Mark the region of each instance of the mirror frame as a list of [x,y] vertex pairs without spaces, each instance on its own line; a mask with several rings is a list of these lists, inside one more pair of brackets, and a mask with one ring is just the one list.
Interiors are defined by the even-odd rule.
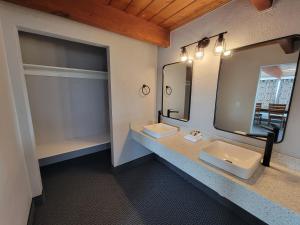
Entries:
[[[259,138],[255,137],[251,137],[243,134],[237,133],[219,128],[215,125],[216,120],[217,100],[219,88],[220,76],[222,64],[224,57],[221,56],[221,58],[219,66],[217,83],[216,96],[215,101],[214,118],[213,125],[216,130],[218,130],[229,133],[254,139],[258,140],[262,140]],[[233,49],[230,50],[233,52],[238,51],[248,49],[259,46],[263,46],[268,44],[272,44],[272,42],[276,43],[278,40],[288,38],[298,38],[300,42],[300,34],[292,34],[294,35],[290,35],[282,37],[264,41],[251,44]],[[280,141],[274,142],[274,144],[278,144],[282,143],[285,137],[286,130],[288,125],[288,121],[293,100],[294,96],[294,91],[296,84],[298,74],[300,57],[300,49],[299,49],[297,62],[296,63],[296,71],[295,76],[291,93],[290,103],[288,107],[288,115],[287,115],[285,128],[282,135],[282,139]]]
[[164,79],[165,73],[164,75],[165,67],[176,64],[180,63],[184,63],[185,62],[180,62],[178,61],[176,62],[165,64],[162,68],[162,86],[161,106],[161,112],[162,112],[161,116],[172,119],[184,122],[188,122],[190,120],[191,104],[192,89],[193,71],[193,63],[189,64],[191,65],[192,73],[191,85],[190,89],[191,89],[189,97],[189,101],[190,103],[188,109],[188,116],[187,120],[181,119],[170,117],[167,116],[163,114],[163,108],[164,92]]

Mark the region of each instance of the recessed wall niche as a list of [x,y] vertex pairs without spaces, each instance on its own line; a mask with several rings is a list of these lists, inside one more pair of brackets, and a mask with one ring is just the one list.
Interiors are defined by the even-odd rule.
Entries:
[[37,155],[39,159],[43,159],[65,153],[86,149],[92,147],[98,147],[110,144],[109,113],[108,99],[107,64],[107,49],[103,47],[93,46],[61,39],[24,32],[19,32],[20,44],[27,90],[35,138]]

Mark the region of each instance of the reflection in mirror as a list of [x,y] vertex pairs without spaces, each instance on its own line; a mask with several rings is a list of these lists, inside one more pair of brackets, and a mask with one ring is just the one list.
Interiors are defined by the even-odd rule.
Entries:
[[299,55],[299,46],[300,42],[296,35],[252,45],[233,50],[233,56],[226,58],[222,58],[220,67],[216,103],[214,125],[217,129],[240,134],[261,134],[266,135],[269,131],[265,128],[270,128],[276,126],[280,128],[279,136],[276,142],[281,142],[283,139],[288,117],[295,81],[297,70]]
[[192,82],[192,64],[179,62],[168,64],[163,67],[163,71],[162,104],[162,111],[164,116],[184,121],[188,121],[190,113],[191,88]]

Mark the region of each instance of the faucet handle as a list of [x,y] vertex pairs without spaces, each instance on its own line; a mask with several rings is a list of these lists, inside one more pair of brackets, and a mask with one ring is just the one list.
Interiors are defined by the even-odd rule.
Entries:
[[274,138],[274,142],[277,142],[278,140],[280,129],[281,128],[274,124],[271,124],[271,128],[270,126],[262,125],[260,125],[261,128],[262,126],[262,128],[272,132],[272,134],[273,132],[275,136]]

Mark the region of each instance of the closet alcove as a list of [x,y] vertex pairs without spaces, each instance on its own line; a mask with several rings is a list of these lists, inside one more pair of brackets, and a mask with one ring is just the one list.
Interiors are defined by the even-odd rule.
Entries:
[[37,155],[38,159],[41,160],[73,152],[94,148],[102,149],[109,148],[110,140],[110,127],[108,92],[107,53],[106,48],[79,43],[45,36],[24,32],[19,32],[20,45],[21,49],[25,79],[34,132]]

